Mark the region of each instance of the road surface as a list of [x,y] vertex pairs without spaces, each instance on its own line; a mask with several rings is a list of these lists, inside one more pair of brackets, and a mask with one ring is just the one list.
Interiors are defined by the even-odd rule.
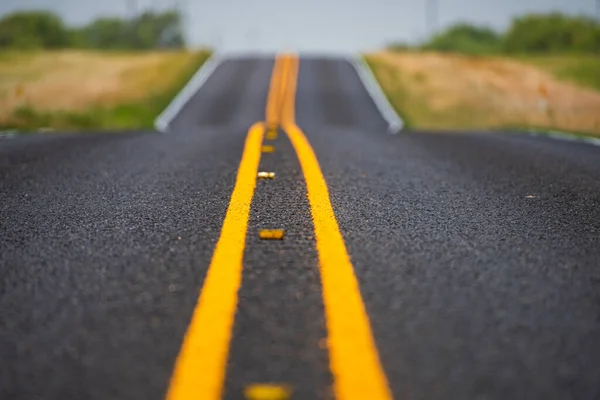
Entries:
[[[168,133],[145,132],[30,135],[0,139],[0,399],[243,399],[247,387],[257,384],[289,385],[293,399],[459,399],[599,399],[600,390],[600,147],[516,134],[408,132],[392,135],[350,63],[342,59],[315,57],[292,58],[247,57],[225,60],[176,116]],[[284,240],[260,240],[260,229],[284,229]],[[269,117],[283,124],[276,137],[262,139]],[[257,171],[275,172],[275,179],[255,180]],[[275,152],[261,154],[261,144],[274,146]]]

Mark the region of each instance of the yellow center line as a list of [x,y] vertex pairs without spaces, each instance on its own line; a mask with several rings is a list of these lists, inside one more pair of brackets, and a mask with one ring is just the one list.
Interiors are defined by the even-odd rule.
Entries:
[[[391,399],[384,372],[381,366],[358,284],[331,206],[327,187],[314,152],[303,133],[295,123],[294,108],[298,69],[297,57],[289,55],[277,58],[274,66],[266,112],[267,123],[282,124],[296,151],[305,177],[317,241],[323,287],[323,295],[326,313],[331,369],[335,380],[334,385],[336,397],[341,400],[366,399],[378,400]],[[236,181],[220,235],[198,302],[178,356],[167,396],[167,400],[208,399],[220,399],[222,391],[237,302],[237,295],[242,279],[242,263],[250,209],[255,188],[265,128],[264,123],[256,123],[249,129]]]
[[280,80],[278,93],[277,110],[278,124],[282,124],[284,108],[284,105],[286,98],[287,91],[289,90],[291,62],[292,62],[291,58],[286,56],[282,56],[277,58],[276,56],[277,60],[281,60],[281,66],[282,70]]
[[223,224],[221,234],[216,246],[199,299],[182,345],[171,381],[167,399],[172,400],[203,399],[220,399],[225,373],[232,327],[237,304],[237,293],[241,283],[242,263],[250,208],[256,183],[256,176],[260,159],[264,128],[263,123],[256,123],[249,130],[239,168],[235,185]]
[[337,400],[383,400],[392,399],[385,374],[381,365],[367,314],[353,268],[332,207],[327,186],[314,151],[303,132],[295,123],[295,96],[299,63],[296,56],[288,56],[292,61],[289,68],[286,97],[283,105],[282,124],[297,154],[305,177],[317,243],[327,325],[330,368],[334,378],[334,389]]
[[[255,123],[248,132],[234,187],[218,241],[208,270],[206,278],[176,362],[167,394],[167,400],[216,400],[221,398],[231,338],[238,298],[238,292],[242,279],[242,264],[250,210],[255,188],[265,129],[265,123]],[[279,124],[282,87],[282,62],[278,59],[274,65],[266,109],[266,119],[268,124]]]
[[283,75],[285,72],[284,60],[279,57],[276,57],[273,68],[270,84],[265,113],[267,126],[269,129],[276,127],[280,122],[280,112],[285,80]]

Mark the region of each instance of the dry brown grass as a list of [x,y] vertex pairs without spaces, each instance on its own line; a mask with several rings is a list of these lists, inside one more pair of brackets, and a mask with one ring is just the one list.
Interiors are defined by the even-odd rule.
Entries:
[[9,116],[20,106],[28,106],[40,111],[51,111],[62,110],[75,111],[88,109],[97,106],[112,106],[140,99],[169,87],[191,63],[195,55],[190,52],[161,52],[130,54],[120,53],[104,53],[89,51],[59,51],[53,52],[3,54],[0,58],[0,120]]
[[[380,82],[394,104],[406,117],[414,127],[430,129],[459,128],[494,128],[510,126],[530,126],[600,134],[600,92],[579,86],[573,83],[560,81],[548,72],[515,60],[496,57],[478,57],[430,53],[400,53],[382,52],[366,56]],[[547,94],[547,108],[540,107],[540,101],[543,97],[544,87]]]

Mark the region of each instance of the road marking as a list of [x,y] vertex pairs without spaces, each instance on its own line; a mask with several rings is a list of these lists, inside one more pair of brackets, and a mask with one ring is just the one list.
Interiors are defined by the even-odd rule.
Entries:
[[7,130],[5,131],[0,131],[0,138],[6,138],[8,139],[13,138],[17,136],[17,131],[15,130]]
[[275,147],[270,145],[264,145],[261,150],[262,150],[263,153],[273,153],[275,151]]
[[257,175],[258,179],[274,179],[275,177],[275,173],[273,172],[266,172],[260,171],[262,172],[258,172]]
[[237,175],[236,181],[223,224],[221,234],[216,246],[199,299],[177,360],[167,396],[168,400],[208,399],[220,399],[225,374],[231,334],[237,303],[237,295],[242,276],[242,263],[250,209],[256,184],[256,174],[259,166],[262,142],[265,129],[263,123],[256,123],[249,130]]
[[167,131],[170,124],[189,101],[200,89],[217,68],[224,60],[217,54],[213,54],[210,58],[206,60],[200,68],[160,115],[155,119],[154,124],[156,130],[163,133]]
[[282,88],[284,82],[283,79],[284,62],[280,57],[276,57],[273,68],[270,83],[265,112],[266,124],[269,131],[273,131],[277,129],[279,125],[281,96]]
[[265,229],[259,231],[259,235],[260,239],[265,240],[282,240],[284,237],[284,230],[282,229]]
[[285,400],[289,399],[292,393],[292,388],[288,385],[266,384],[251,384],[244,390],[244,394],[247,400]]
[[266,134],[266,139],[269,140],[276,140],[278,136],[277,130],[275,129],[271,129],[273,130],[269,130]]
[[287,95],[290,90],[289,86],[291,82],[290,77],[291,70],[293,61],[291,56],[285,55],[277,58],[282,58],[282,71],[281,82],[279,86],[279,94],[277,106],[278,106],[278,111],[279,125],[282,126],[283,122],[283,115],[285,108],[285,104]]
[[382,88],[378,82],[373,72],[362,56],[360,55],[350,58],[347,60],[353,67],[366,90],[374,102],[379,112],[388,124],[388,132],[394,134],[399,133],[404,127],[404,123],[402,119],[395,110],[389,101]]
[[334,377],[334,389],[337,400],[383,400],[392,399],[385,374],[382,368],[357,280],[332,208],[327,186],[314,151],[302,131],[295,123],[295,98],[298,70],[298,60],[296,56],[288,56],[291,60],[289,78],[286,85],[288,88],[282,114],[282,125],[296,152],[306,181],[307,191],[312,214],[319,258],[328,336],[327,344],[329,349],[331,371]]

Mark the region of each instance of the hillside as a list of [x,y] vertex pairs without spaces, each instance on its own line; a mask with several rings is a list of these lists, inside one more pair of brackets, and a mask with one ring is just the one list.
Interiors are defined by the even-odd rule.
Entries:
[[126,52],[66,50],[32,52],[14,51],[0,53],[0,125],[5,129],[32,129],[43,128],[66,129],[99,128],[150,128],[154,119],[208,57],[208,52],[202,51],[191,52],[182,50],[172,51]]
[[391,102],[412,128],[432,129],[534,128],[554,129],[600,135],[600,92],[594,71],[600,70],[600,57],[575,55],[565,56],[545,56],[512,58],[501,56],[475,56],[430,52],[395,52],[387,51],[367,55],[366,59]]

